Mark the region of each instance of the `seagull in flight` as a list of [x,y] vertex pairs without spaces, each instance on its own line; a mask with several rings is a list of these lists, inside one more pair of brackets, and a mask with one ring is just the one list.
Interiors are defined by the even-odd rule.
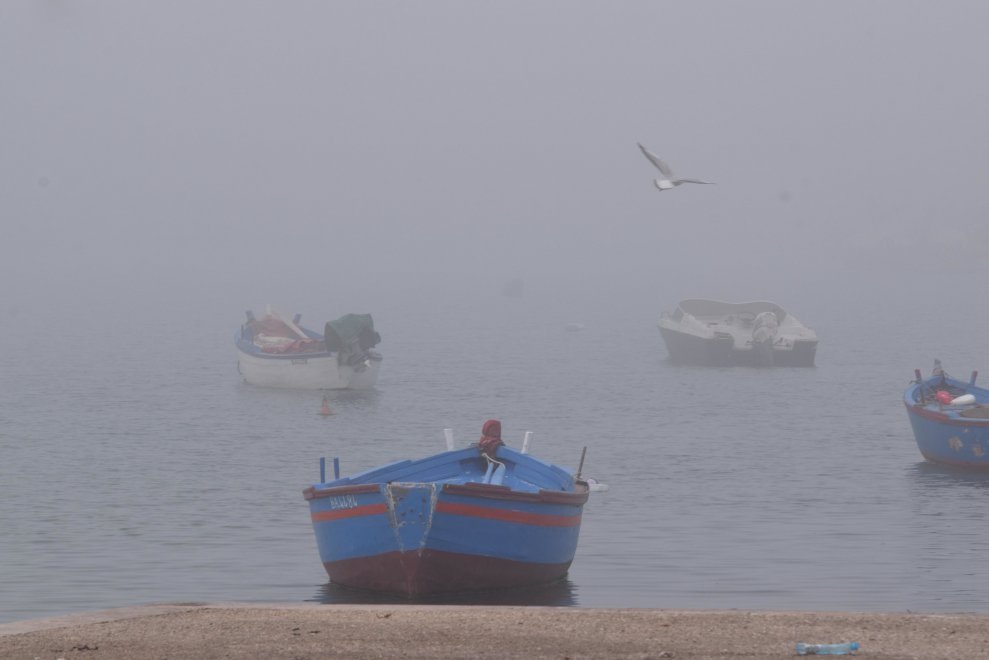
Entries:
[[657,167],[663,176],[654,180],[655,186],[660,190],[669,190],[684,183],[707,184],[713,184],[714,182],[688,178],[675,178],[671,168],[662,160],[643,146],[641,143],[637,143],[640,149],[648,160]]

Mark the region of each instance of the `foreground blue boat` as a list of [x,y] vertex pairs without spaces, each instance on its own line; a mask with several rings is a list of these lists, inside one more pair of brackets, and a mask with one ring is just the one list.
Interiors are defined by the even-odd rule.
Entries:
[[916,381],[904,392],[904,401],[919,450],[927,461],[951,466],[981,469],[989,469],[989,390],[975,386],[977,372],[973,372],[968,382],[950,377],[938,368],[930,378],[922,379],[919,370],[915,371]]
[[303,490],[308,501],[319,554],[331,581],[346,586],[404,595],[409,598],[437,594],[518,587],[552,582],[565,577],[576,552],[583,507],[590,491],[587,483],[568,471],[502,445],[484,451],[477,446],[447,451],[423,459],[401,461],[358,474],[317,484]]

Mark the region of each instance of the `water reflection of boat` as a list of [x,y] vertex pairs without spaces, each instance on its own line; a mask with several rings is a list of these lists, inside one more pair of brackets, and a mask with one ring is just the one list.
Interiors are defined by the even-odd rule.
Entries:
[[989,390],[975,386],[977,372],[973,372],[968,382],[952,378],[943,371],[938,364],[932,376],[926,379],[922,378],[919,370],[915,371],[916,379],[904,393],[904,402],[919,451],[927,460],[940,464],[964,468],[989,469]]
[[763,301],[739,303],[731,303],[702,299],[682,300],[673,312],[662,312],[658,325],[671,360],[676,363],[718,366],[742,365],[765,366],[813,366],[818,342],[817,334],[777,304]]
[[911,467],[909,474],[916,483],[927,491],[936,491],[940,489],[949,489],[956,490],[960,487],[975,489],[981,491],[989,491],[989,471],[973,470],[969,468],[924,461],[917,463]]
[[[549,584],[509,589],[467,593],[441,594],[421,598],[418,602],[433,605],[478,605],[562,607],[578,605],[576,586],[568,579],[564,578]],[[329,581],[320,586],[315,595],[311,600],[323,604],[394,604],[407,603],[408,599],[399,595],[347,588]]]
[[235,338],[238,355],[238,371],[246,382],[256,386],[307,389],[366,389],[375,386],[382,359],[381,355],[371,349],[380,342],[380,336],[374,329],[373,321],[370,314],[348,314],[325,324],[324,333],[320,334],[300,325],[300,315],[289,321],[270,309],[258,320],[251,311],[247,312],[247,320]]
[[588,499],[589,485],[571,472],[500,444],[451,450],[422,459],[400,461],[359,474],[318,483],[305,490],[321,561],[332,581],[348,587],[395,593],[411,598],[437,594],[523,587],[554,582],[565,576],[575,555],[584,502]]

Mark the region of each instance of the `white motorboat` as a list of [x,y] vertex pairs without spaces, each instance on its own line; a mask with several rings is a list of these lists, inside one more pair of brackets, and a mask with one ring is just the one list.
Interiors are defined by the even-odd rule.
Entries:
[[818,342],[817,334],[776,303],[764,301],[733,303],[702,299],[688,299],[680,302],[674,312],[662,312],[658,325],[671,360],[677,363],[722,366],[734,365],[773,366],[813,366]]

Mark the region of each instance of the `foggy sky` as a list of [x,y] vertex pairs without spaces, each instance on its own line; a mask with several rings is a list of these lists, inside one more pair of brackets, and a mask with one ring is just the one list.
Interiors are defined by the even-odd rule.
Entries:
[[[893,278],[910,262],[937,260],[984,263],[989,241],[989,86],[986,81],[988,7],[983,2],[424,2],[169,2],[28,0],[0,3],[0,278],[55,289],[90,286],[94,282],[214,282],[254,293],[266,282],[310,277],[336,283],[366,272],[386,278],[431,272],[460,277],[660,280],[683,277],[683,297],[705,293],[744,298],[772,297],[771,282],[784,272],[800,281],[820,281],[858,267]],[[643,142],[681,173],[718,182],[661,193],[651,186],[656,173],[635,146]]]

